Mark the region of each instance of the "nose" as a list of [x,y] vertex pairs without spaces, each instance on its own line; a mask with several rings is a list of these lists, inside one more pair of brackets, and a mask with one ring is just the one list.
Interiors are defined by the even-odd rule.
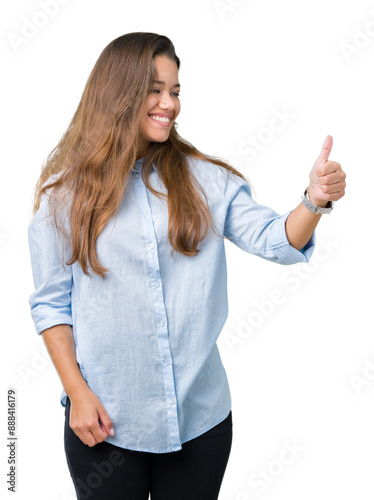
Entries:
[[160,95],[160,97],[159,106],[164,109],[174,109],[174,101],[172,97],[168,92],[165,92]]

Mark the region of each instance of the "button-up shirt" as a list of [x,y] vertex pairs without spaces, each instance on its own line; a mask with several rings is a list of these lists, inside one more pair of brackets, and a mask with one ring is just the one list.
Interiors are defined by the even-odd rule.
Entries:
[[[131,171],[117,215],[108,222],[95,243],[100,264],[110,269],[105,279],[97,275],[86,276],[77,262],[69,266],[62,266],[60,244],[52,225],[52,216],[48,214],[47,195],[42,195],[40,207],[27,229],[35,290],[30,297],[31,314],[37,333],[59,324],[72,324],[78,365],[87,384],[100,400],[113,422],[115,435],[106,437],[107,442],[127,449],[158,453],[178,451],[183,443],[200,435],[224,420],[231,410],[231,399],[227,377],[216,342],[228,316],[227,275],[224,239],[211,232],[199,245],[200,251],[196,256],[188,257],[176,251],[172,257],[168,236],[168,200],[157,197],[146,188],[141,175],[144,159],[139,159]],[[290,212],[280,215],[270,208],[253,201],[249,184],[245,180],[223,168],[206,161],[188,158],[190,169],[207,196],[210,211],[218,233],[245,251],[276,263],[284,265],[309,261],[315,246],[315,232],[301,251],[291,246],[286,236],[285,223]],[[150,183],[156,190],[167,193],[154,164],[150,174]],[[66,394],[63,389],[59,401],[66,406]]]

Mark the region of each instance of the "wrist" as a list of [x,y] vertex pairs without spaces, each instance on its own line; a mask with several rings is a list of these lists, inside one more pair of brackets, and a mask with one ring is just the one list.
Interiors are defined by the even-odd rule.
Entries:
[[307,193],[307,195],[310,201],[315,205],[322,208],[326,208],[329,203],[328,201],[324,200],[316,200],[310,196],[310,191],[308,186]]
[[313,213],[317,215],[325,214],[329,214],[333,210],[334,202],[329,200],[326,204],[326,200],[310,199],[309,196],[308,191],[310,187],[309,185],[305,190],[301,198],[302,204],[309,210]]
[[82,378],[77,381],[73,381],[75,382],[69,386],[65,387],[64,389],[70,400],[76,399],[80,399],[84,393],[88,390],[90,390],[88,386],[86,381]]

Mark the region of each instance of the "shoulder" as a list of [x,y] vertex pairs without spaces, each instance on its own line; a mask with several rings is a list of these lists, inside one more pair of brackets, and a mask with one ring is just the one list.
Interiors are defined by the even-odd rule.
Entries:
[[[35,214],[30,222],[30,225],[34,225],[40,222],[45,221],[51,221],[54,204],[55,198],[54,197],[52,201],[51,193],[52,195],[51,189],[47,189],[40,193],[39,203],[39,207]],[[50,175],[46,181],[42,184],[42,188],[48,186],[54,182],[62,175],[62,171],[58,172],[58,173]],[[58,198],[57,203],[58,205]]]
[[42,187],[44,187],[50,184],[51,184],[60,178],[63,172],[64,171],[60,171],[60,172],[53,174],[51,174],[48,178],[42,185]]
[[201,186],[210,192],[215,193],[222,198],[231,199],[240,188],[243,187],[251,193],[251,188],[248,182],[238,175],[224,167],[215,164],[206,160],[197,159],[192,157],[188,157],[188,162],[190,166],[190,169]]

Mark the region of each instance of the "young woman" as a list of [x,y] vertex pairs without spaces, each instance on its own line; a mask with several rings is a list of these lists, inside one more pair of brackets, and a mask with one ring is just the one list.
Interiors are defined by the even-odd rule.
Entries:
[[107,499],[156,500],[217,500],[232,444],[232,418],[229,386],[216,342],[228,315],[224,238],[256,256],[284,265],[309,261],[315,246],[315,228],[319,220],[344,193],[346,175],[339,164],[328,160],[333,138],[327,135],[322,151],[310,173],[308,190],[299,206],[283,215],[253,201],[249,182],[239,171],[217,158],[204,155],[177,134],[176,121],[180,111],[178,71],[181,65],[171,41],[164,36],[143,32],[126,34],[109,43],[97,60],[70,125],[44,165],[35,191],[34,210],[28,233],[35,290],[30,297],[31,313],[37,333],[41,334],[64,387],[60,400],[65,409],[65,453],[78,499]]

